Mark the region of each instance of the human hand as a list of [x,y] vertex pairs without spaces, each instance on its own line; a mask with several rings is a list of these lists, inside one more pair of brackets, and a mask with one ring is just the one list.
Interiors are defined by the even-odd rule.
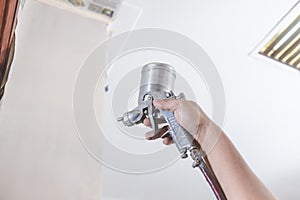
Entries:
[[[198,105],[198,104],[192,101],[185,100],[171,99],[160,100],[154,99],[153,103],[155,107],[161,110],[166,110],[174,113],[176,119],[179,124],[183,127],[201,144],[205,137],[209,127],[212,123],[208,116],[204,112]],[[170,137],[163,138],[163,143],[167,145],[173,143]],[[159,138],[168,130],[168,126],[164,126],[159,133]],[[143,123],[147,126],[151,126],[150,120],[146,118]],[[152,131],[146,133],[146,139],[151,140]]]

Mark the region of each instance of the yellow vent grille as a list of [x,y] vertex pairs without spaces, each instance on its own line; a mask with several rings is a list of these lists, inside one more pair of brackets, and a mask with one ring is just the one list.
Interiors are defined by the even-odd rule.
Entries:
[[300,12],[295,18],[290,21],[290,23],[276,33],[274,37],[272,37],[270,41],[261,49],[259,53],[275,60],[300,70]]

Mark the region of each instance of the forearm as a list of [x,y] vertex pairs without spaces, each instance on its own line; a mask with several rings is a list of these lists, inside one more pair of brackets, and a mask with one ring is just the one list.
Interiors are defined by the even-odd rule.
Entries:
[[[153,102],[156,107],[163,110],[167,110],[174,113],[177,120],[199,143],[206,154],[212,168],[226,195],[229,200],[246,200],[250,199],[261,200],[272,200],[276,199],[271,193],[251,170],[230,140],[220,128],[212,122],[199,106],[195,102],[189,101],[172,99],[174,100],[154,100]],[[166,136],[164,139],[164,144],[171,144],[171,140]],[[150,125],[150,122],[147,118],[144,122],[146,125]]]
[[228,199],[232,200],[257,199],[270,200],[276,199],[273,195],[258,178],[251,170],[246,163],[233,144],[224,132],[219,129],[215,129],[214,131],[219,130],[219,133],[211,134],[215,136],[218,135],[218,139],[213,148],[207,149],[203,149],[208,152],[208,159],[216,176],[220,183]]

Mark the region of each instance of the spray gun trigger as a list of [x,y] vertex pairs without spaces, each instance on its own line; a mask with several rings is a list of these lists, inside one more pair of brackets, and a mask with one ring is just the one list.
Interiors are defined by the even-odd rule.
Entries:
[[[152,139],[156,139],[161,137],[161,132],[163,128],[159,128],[158,126],[162,121],[157,115],[159,114],[156,112],[160,110],[156,109],[155,108],[153,104],[153,97],[149,95],[146,101],[147,102],[148,110],[148,117],[150,121],[151,125],[151,127],[153,130],[152,135],[150,136]],[[164,132],[163,134],[165,134]]]

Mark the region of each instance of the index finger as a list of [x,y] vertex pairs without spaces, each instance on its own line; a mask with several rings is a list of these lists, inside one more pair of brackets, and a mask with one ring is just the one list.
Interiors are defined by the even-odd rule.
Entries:
[[165,110],[172,112],[175,112],[176,109],[178,109],[180,101],[181,100],[175,99],[166,99],[162,100],[154,99],[153,102],[154,106],[160,109]]

